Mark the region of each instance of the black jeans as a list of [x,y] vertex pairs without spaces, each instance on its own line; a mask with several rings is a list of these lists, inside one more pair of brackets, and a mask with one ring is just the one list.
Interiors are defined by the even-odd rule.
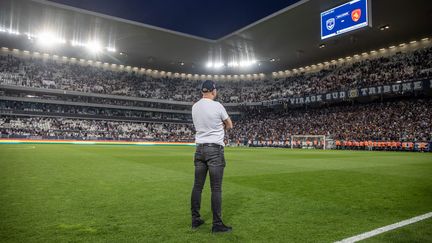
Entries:
[[224,147],[216,144],[197,144],[194,161],[195,169],[195,175],[194,184],[191,197],[191,203],[192,221],[200,218],[201,195],[208,171],[209,171],[211,188],[211,205],[213,216],[213,225],[222,224],[221,214],[222,190],[222,181],[225,164],[224,151]]

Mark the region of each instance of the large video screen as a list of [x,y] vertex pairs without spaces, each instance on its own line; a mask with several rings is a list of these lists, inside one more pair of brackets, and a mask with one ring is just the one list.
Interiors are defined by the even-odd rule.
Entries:
[[321,39],[326,39],[332,37],[371,25],[370,12],[370,8],[368,4],[368,0],[354,0],[321,13]]

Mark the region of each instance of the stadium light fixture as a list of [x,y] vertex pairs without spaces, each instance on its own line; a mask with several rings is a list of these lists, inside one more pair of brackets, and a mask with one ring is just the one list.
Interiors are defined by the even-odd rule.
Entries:
[[50,32],[43,32],[35,36],[36,40],[37,39],[38,44],[43,46],[50,47],[57,44],[65,44],[66,42],[65,40],[61,38],[56,36],[54,33]]
[[379,49],[379,51],[383,52],[387,49],[384,48],[380,48],[382,49]]
[[213,67],[213,63],[211,62],[207,62],[206,67],[208,68],[212,68]]
[[388,48],[390,49],[395,49],[397,47],[393,45]]
[[239,63],[235,62],[229,62],[227,65],[230,67],[235,67],[239,66]]
[[0,32],[9,33],[7,34],[16,35],[20,35],[21,33],[17,30],[9,29],[4,27],[0,27]]
[[32,40],[36,38],[37,36],[33,34],[29,33],[24,34],[26,35],[28,40]]
[[7,33],[14,35],[20,35],[20,32],[16,30],[10,29],[6,31],[9,32]]
[[407,44],[404,43],[402,43],[398,45],[400,46],[398,47],[403,47]]
[[428,41],[430,39],[427,37],[420,40],[424,41]]
[[223,67],[225,65],[223,63],[219,62],[214,64],[214,68],[218,69]]
[[391,27],[388,25],[383,25],[385,26],[381,26],[380,29],[382,31],[387,30]]
[[409,42],[411,43],[409,44],[414,44],[418,41],[414,40]]
[[85,46],[89,51],[95,54],[101,52],[102,50],[102,46],[99,41],[98,41],[92,40],[94,41],[89,41]]
[[86,46],[86,44],[78,41],[73,40],[72,39],[71,44],[73,47],[78,46],[82,47]]
[[245,67],[250,66],[254,64],[256,64],[257,61],[255,60],[249,60],[245,61],[240,61],[239,64],[240,67]]
[[106,47],[106,50],[109,52],[116,52],[116,48],[114,47]]

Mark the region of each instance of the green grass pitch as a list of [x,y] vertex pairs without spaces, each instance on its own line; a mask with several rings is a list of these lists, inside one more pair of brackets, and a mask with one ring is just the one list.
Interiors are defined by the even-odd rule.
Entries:
[[[223,217],[225,222],[235,228],[231,234],[211,235],[210,189],[207,180],[203,197],[202,214],[206,222],[198,231],[190,230],[190,194],[193,182],[193,147],[167,147],[56,145],[36,145],[0,145],[0,242],[331,242],[339,240],[432,211],[432,154],[418,153],[370,152],[270,149],[226,148],[225,154],[227,162],[223,187]],[[428,219],[406,227],[371,238],[366,242],[432,242],[432,220]]]

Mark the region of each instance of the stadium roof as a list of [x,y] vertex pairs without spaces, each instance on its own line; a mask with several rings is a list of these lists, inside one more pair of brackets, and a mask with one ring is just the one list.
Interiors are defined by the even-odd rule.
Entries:
[[155,1],[151,0],[122,0],[121,4],[116,0],[48,0],[50,1],[104,14],[155,26],[179,32],[214,40],[221,38],[256,21],[290,5],[300,1],[301,0],[274,0],[270,1],[230,0],[207,1],[195,0],[168,1],[164,0]]
[[[399,0],[372,0],[372,28],[366,28],[324,41],[320,41],[320,12],[324,11],[345,2],[341,0],[302,0],[256,22],[216,40],[199,37],[116,17],[106,15],[43,0],[2,0],[0,4],[0,25],[24,33],[36,33],[48,29],[55,32],[66,40],[84,41],[90,38],[101,40],[105,46],[116,46],[116,53],[104,53],[97,58],[103,62],[114,62],[128,65],[180,73],[203,74],[223,74],[264,73],[295,68],[384,47],[432,36],[432,1],[428,0],[405,1]],[[226,63],[234,59],[239,60],[257,60],[257,64],[246,68],[232,68],[210,69],[206,67],[206,62],[217,60]],[[27,50],[41,49],[26,39],[0,34],[0,45]],[[68,46],[60,46],[54,51],[59,55],[74,56],[80,58],[86,55],[81,49]],[[380,30],[382,26],[389,26],[389,29]],[[325,48],[320,48],[320,44],[325,44]]]

